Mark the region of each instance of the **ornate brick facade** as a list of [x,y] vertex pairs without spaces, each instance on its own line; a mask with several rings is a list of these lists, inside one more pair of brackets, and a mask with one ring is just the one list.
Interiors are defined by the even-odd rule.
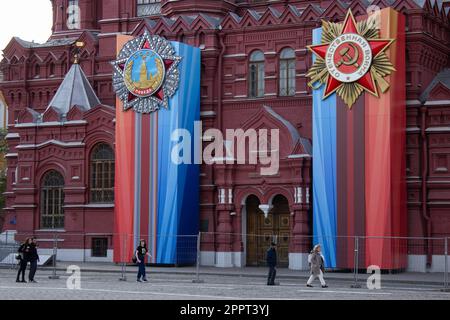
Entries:
[[[310,235],[311,209],[309,205],[311,161],[307,148],[298,141],[312,138],[311,90],[307,85],[306,73],[313,60],[305,47],[312,42],[312,29],[321,26],[321,19],[341,21],[350,7],[356,16],[367,14],[368,6],[393,7],[407,16],[407,147],[409,236],[450,236],[450,87],[448,78],[450,63],[450,6],[443,1],[385,0],[366,1],[298,0],[258,1],[254,0],[202,1],[191,0],[161,1],[158,15],[138,17],[137,1],[120,0],[78,1],[81,10],[80,29],[67,28],[67,0],[53,0],[54,12],[53,34],[46,44],[35,44],[14,37],[4,50],[5,57],[1,64],[5,79],[0,84],[9,106],[8,202],[8,217],[4,228],[30,232],[39,230],[39,193],[41,174],[54,167],[63,173],[66,183],[66,232],[113,232],[113,206],[99,208],[89,204],[89,153],[98,141],[113,143],[114,127],[109,109],[103,106],[75,116],[85,124],[60,123],[54,126],[25,126],[31,116],[26,108],[44,112],[72,63],[71,51],[76,40],[85,42],[80,64],[103,105],[114,106],[115,98],[111,85],[111,62],[115,57],[116,34],[140,35],[146,28],[152,33],[200,47],[202,51],[201,115],[204,129],[279,128],[282,139],[280,171],[276,176],[266,177],[256,174],[258,168],[250,165],[201,166],[201,216],[203,231],[216,232],[247,233],[246,200],[249,195],[257,196],[261,204],[270,204],[275,195],[283,195],[289,204],[291,235]],[[219,237],[206,235],[202,245],[205,259],[230,265],[245,265],[246,241],[239,236]],[[249,98],[249,55],[256,50],[263,51],[265,63],[264,97]],[[280,96],[280,53],[285,47],[295,50],[295,96]],[[307,248],[299,242],[292,241],[288,249],[291,254],[306,252]],[[17,216],[17,225],[8,225],[12,218]],[[79,142],[78,146],[68,145],[73,142]],[[32,144],[35,148],[22,148]]]

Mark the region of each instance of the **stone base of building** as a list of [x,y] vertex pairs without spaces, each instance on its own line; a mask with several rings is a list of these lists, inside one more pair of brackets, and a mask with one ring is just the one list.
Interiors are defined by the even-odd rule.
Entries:
[[221,268],[223,268],[242,267],[242,263],[241,259],[242,255],[242,252],[216,252],[215,255],[215,266]]
[[[408,264],[407,271],[410,272],[445,272],[445,255],[432,255],[432,263],[430,267],[427,267],[426,263],[427,257],[426,255],[408,255]],[[447,257],[447,263],[450,271],[450,257]]]
[[221,268],[235,268],[235,267],[239,268],[245,266],[245,257],[243,252],[220,252],[202,251],[200,255],[200,266],[210,266]]
[[308,258],[308,254],[306,253],[289,253],[289,269],[294,270],[302,271],[309,270]]
[[0,243],[7,244],[11,244],[15,242],[15,236],[17,233],[17,231],[13,230],[5,230],[4,232],[0,234]]
[[[202,251],[200,255],[200,266],[212,266],[220,268],[240,268],[246,266],[246,260],[244,252],[220,252]],[[304,253],[289,253],[289,269],[294,270],[308,270],[309,266],[307,260],[308,254]]]
[[[113,262],[113,250],[111,249],[107,250],[107,257],[92,257],[92,249],[58,249],[57,254],[57,261],[70,262]],[[53,249],[39,249],[39,254],[46,255],[53,255]]]

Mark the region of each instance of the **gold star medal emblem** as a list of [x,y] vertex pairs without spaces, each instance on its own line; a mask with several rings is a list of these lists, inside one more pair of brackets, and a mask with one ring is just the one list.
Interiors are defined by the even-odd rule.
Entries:
[[377,97],[379,96],[379,87],[382,93],[386,92],[390,85],[384,78],[392,73],[395,69],[385,52],[395,40],[391,39],[380,39],[375,16],[358,23],[349,9],[344,23],[334,23],[323,21],[322,44],[309,46],[308,49],[316,55],[316,60],[306,76],[312,80],[307,84],[315,90],[325,84],[324,100],[335,92],[343,99],[350,109],[361,94],[365,91]]

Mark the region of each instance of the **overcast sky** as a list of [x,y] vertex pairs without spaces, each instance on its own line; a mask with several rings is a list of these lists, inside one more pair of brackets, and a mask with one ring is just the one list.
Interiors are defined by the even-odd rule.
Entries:
[[44,42],[48,39],[51,34],[52,16],[51,0],[0,0],[0,51],[4,49],[12,37],[17,36],[27,41]]

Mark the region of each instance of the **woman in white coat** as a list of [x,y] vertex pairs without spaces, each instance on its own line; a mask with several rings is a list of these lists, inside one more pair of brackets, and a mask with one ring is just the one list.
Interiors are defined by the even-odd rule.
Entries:
[[323,289],[328,287],[325,281],[323,276],[324,262],[324,258],[322,254],[321,253],[321,247],[320,245],[316,245],[311,252],[308,258],[309,263],[310,265],[311,275],[307,283],[307,287],[313,287],[312,282],[318,277],[321,283]]

